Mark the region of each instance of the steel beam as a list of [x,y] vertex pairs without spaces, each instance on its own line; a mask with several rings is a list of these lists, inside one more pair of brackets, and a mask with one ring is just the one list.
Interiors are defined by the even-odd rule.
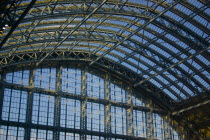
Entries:
[[148,99],[146,105],[147,103],[147,105],[150,109],[150,111],[146,113],[146,135],[148,139],[154,139],[154,129],[153,124],[154,126],[153,121],[153,116],[152,111],[153,109],[152,104],[150,99]]
[[[81,78],[81,83],[82,81],[81,86],[81,106],[80,104],[81,108],[80,123],[80,129],[85,130],[87,130],[87,100],[88,102],[87,97],[87,67],[86,67],[82,69]],[[82,133],[80,136],[80,138],[81,140],[85,140],[87,139],[87,135],[86,133]]]
[[178,65],[188,60],[189,60],[194,57],[210,49],[210,46],[200,51],[195,53],[196,54],[193,54],[182,60],[174,64],[173,64],[165,69],[164,69],[161,71],[157,73],[156,73],[149,77],[141,81],[136,84],[134,84],[135,87],[145,82],[146,81],[147,81],[163,73],[164,72],[168,71],[168,70],[173,68]]
[[9,32],[0,44],[0,50],[2,47],[6,42],[16,28],[24,18],[28,12],[32,7],[35,3],[36,1],[37,0],[32,0],[30,3],[19,18],[12,27]]
[[179,114],[192,109],[202,106],[206,104],[210,104],[210,100],[206,100],[208,101],[204,101],[195,105],[193,105],[189,107],[182,109],[178,111],[175,111],[171,114],[174,115],[179,115]]
[[[55,96],[54,112],[54,126],[58,128],[60,127],[60,116],[61,112],[60,114],[61,110],[61,94],[57,94],[59,95]],[[57,92],[61,92],[62,78],[60,77],[62,77],[61,73],[62,69],[62,67],[58,66],[56,70],[56,90]],[[60,133],[59,129],[55,130],[53,132],[53,140],[59,140]]]
[[[27,140],[31,138],[31,132],[32,118],[33,102],[33,97],[34,95],[32,91],[26,91],[28,92],[27,96],[28,94],[27,99],[27,104],[26,109],[27,107],[26,112],[26,123],[28,124],[25,128],[25,133],[24,140]],[[35,76],[34,78],[35,70],[32,68],[31,67],[29,78],[29,86],[35,87],[34,86],[34,80]]]
[[37,63],[36,65],[38,66],[40,63],[52,53],[54,53],[52,52],[56,49],[69,37],[82,25],[84,24],[82,23],[84,23],[98,10],[107,2],[107,0],[103,0],[103,2],[89,14],[78,24],[74,27],[74,29],[69,32],[66,36],[67,37],[65,37],[53,47],[54,48],[47,53],[46,54],[46,55],[41,58]]
[[[187,82],[185,82],[185,85],[188,86],[188,88],[190,88],[192,91],[196,91],[196,89],[193,88],[193,87],[190,87],[190,85],[189,84],[187,84]],[[147,55],[143,53],[141,53],[142,55],[146,56],[147,58],[152,59],[153,58],[147,57]],[[183,92],[187,97],[189,97],[189,94],[187,94],[187,92]],[[174,93],[176,97],[177,96],[179,99],[182,99],[181,97],[178,97],[179,95],[178,94],[176,95],[176,93]],[[131,48],[131,47],[129,47],[127,45],[122,45],[128,48]],[[181,77],[176,75],[176,74],[173,74],[174,76],[176,76],[176,77]],[[155,61],[153,60],[155,63],[160,63],[155,60]],[[198,83],[198,82],[195,82],[195,80],[192,79],[194,83],[195,82],[195,83]],[[192,67],[192,66],[190,68],[194,68],[192,70],[195,70],[195,68]],[[171,79],[169,79],[169,78],[166,80],[171,81]],[[71,46],[70,48],[74,47],[75,45]],[[184,72],[184,70],[182,70],[183,73],[186,73],[186,72]],[[170,71],[171,73],[174,73],[173,71]],[[204,76],[202,76],[201,74],[202,78],[204,78],[205,79]],[[164,78],[167,78],[166,76],[163,76]],[[128,62],[130,65],[132,65],[132,63],[131,64]],[[170,61],[170,63],[173,63]],[[175,86],[178,86],[175,84]],[[179,89],[180,87],[177,87]],[[199,93],[198,91],[196,93]],[[154,69],[155,72],[156,70]],[[64,50],[65,51],[65,50]],[[162,56],[161,56],[162,57]],[[164,59],[163,59],[164,60]],[[140,61],[140,60],[139,60]],[[165,60],[166,61],[166,60]],[[168,61],[168,60],[167,61]],[[151,69],[152,70],[152,69]],[[157,79],[156,79],[157,80]],[[183,81],[184,82],[184,81]],[[172,82],[173,83],[173,82]]]
[[[4,93],[5,85],[2,83],[0,83],[0,120],[2,120],[2,115],[3,107]],[[1,82],[5,82],[6,80],[6,73],[4,72],[0,74],[1,75],[0,80],[1,78]]]
[[[111,130],[111,103],[107,102],[104,106],[105,110],[104,108],[104,116],[105,114],[104,121],[105,133],[107,133],[106,138],[106,140],[111,140],[111,133],[112,135]],[[106,73],[105,78],[105,93],[104,97],[105,95],[104,99],[108,101],[108,99],[109,101],[111,96],[110,93],[110,77],[109,73]]]
[[[125,131],[127,131],[127,135],[132,136],[134,136],[134,131],[133,116],[133,106],[132,106],[128,108],[126,108],[126,123],[127,121],[126,126],[127,130]],[[132,90],[131,85],[128,85],[127,90],[128,94],[127,92],[127,102],[126,100],[127,104],[132,104]]]
[[92,65],[107,54],[109,53],[124,42],[140,31],[146,27],[148,25],[164,14],[166,12],[180,2],[182,0],[178,0],[175,2],[163,11],[153,18],[149,20],[149,21],[144,24],[139,28],[133,32],[129,35],[127,36],[121,41],[113,46],[104,53],[99,56],[100,57],[96,58],[96,60],[92,61],[89,65],[91,66]]

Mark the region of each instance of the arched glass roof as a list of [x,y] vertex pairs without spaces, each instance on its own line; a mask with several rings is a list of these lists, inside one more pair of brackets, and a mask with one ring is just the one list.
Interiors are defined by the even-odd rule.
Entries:
[[[210,18],[209,14],[210,12],[209,1],[201,0],[106,0],[70,0],[37,0],[12,33],[8,36],[13,24],[7,27],[1,35],[0,40],[7,40],[1,44],[0,53],[0,67],[4,68],[16,62],[21,63],[23,56],[35,52],[41,53],[41,55],[27,59],[39,65],[42,61],[47,60],[55,51],[64,52],[83,52],[95,56],[94,59],[89,60],[89,67],[101,62],[100,60],[105,59],[115,64],[125,67],[130,71],[136,74],[143,79],[134,81],[134,87],[137,87],[146,82],[156,87],[174,102],[182,101],[196,95],[209,94],[210,88],[209,60],[210,46]],[[31,1],[27,0],[22,2],[16,9],[16,15],[22,15]]]

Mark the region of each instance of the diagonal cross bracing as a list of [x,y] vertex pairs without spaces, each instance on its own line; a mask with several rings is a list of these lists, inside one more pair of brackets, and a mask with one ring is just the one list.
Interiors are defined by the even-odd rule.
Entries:
[[92,15],[104,5],[108,0],[105,0],[96,8],[88,15],[78,24],[76,25],[72,31],[68,33],[68,35],[59,42],[53,47],[54,48],[50,50],[45,56],[41,58],[42,59],[38,61],[40,62],[37,62],[36,66],[37,64],[37,66],[46,58],[57,48],[70,36],[82,25],[83,25],[83,23],[89,19]]
[[90,66],[97,62],[97,61],[103,57],[107,54],[109,53],[124,42],[140,31],[146,27],[148,25],[164,14],[166,12],[169,10],[181,1],[183,0],[179,0],[177,1],[163,11],[159,14],[153,18],[151,19],[146,23],[139,28],[134,32],[123,39],[123,40],[116,44],[105,52],[105,53],[101,55],[96,59],[89,64]]
[[164,72],[169,70],[170,69],[171,69],[180,64],[188,60],[189,60],[194,57],[210,49],[210,46],[206,48],[194,54],[193,54],[190,56],[172,65],[168,67],[157,73],[156,73],[149,77],[141,81],[134,85],[135,87],[142,84],[143,83],[159,75]]

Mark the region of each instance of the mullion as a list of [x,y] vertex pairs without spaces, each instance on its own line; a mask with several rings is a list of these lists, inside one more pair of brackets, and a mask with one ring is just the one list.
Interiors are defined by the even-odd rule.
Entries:
[[117,127],[116,126],[117,116],[116,111],[116,107],[114,105],[114,110],[115,114],[114,112],[115,118],[115,123],[114,121],[115,125],[115,135],[117,131],[116,129]]
[[48,125],[49,121],[48,123],[49,117],[49,112],[50,100],[50,95],[48,95],[48,99],[47,110],[47,120],[46,124]]
[[[73,94],[77,94],[77,89],[76,91],[77,85],[77,78],[76,80],[77,76],[77,69],[74,70],[76,71],[72,74],[74,79],[74,89],[75,93]],[[76,88],[75,89],[75,87],[76,87]]]
[[[9,105],[8,118],[8,122],[10,119],[10,114],[11,106],[12,94],[12,92],[13,94],[12,89],[10,89],[10,96]],[[14,70],[12,73],[12,84],[14,81]],[[5,95],[5,91],[4,89],[4,93]]]
[[[65,128],[67,128],[67,118],[68,106],[68,100],[69,99],[65,98],[65,104],[66,102],[65,107]],[[66,136],[66,133],[65,134]]]
[[124,112],[123,108],[119,108],[121,109],[122,116],[121,117],[122,129],[122,134],[126,134],[124,132],[124,115],[122,114],[124,114],[123,110]]
[[[66,82],[66,89],[63,91],[67,91],[65,90],[69,89],[69,84],[68,80],[69,76],[69,69],[67,64],[66,73],[64,75],[66,74],[66,80],[65,78]],[[69,90],[66,92],[69,93]]]
[[[101,107],[102,109],[101,104],[99,104],[99,111],[98,109],[99,113],[99,132],[101,132]],[[100,82],[100,81],[99,80],[99,82]],[[100,91],[100,90],[99,89],[99,91]]]
[[40,102],[41,97],[40,99],[41,95],[42,94],[38,94],[38,113],[37,118],[38,116],[37,120],[37,124],[39,124],[39,118],[40,116],[39,117],[40,111],[40,104],[41,100]]
[[18,140],[18,133],[19,135],[18,130],[19,132],[19,127],[17,127],[16,136],[16,140]]
[[20,91],[20,94],[19,105],[18,118],[17,122],[18,121],[19,123],[20,119],[20,113],[21,107],[22,95],[22,91]]
[[137,132],[136,136],[138,137],[140,135],[138,131],[139,127],[138,129],[138,116],[137,118],[138,113],[137,115],[137,110],[135,110],[136,117],[135,115],[136,119],[136,134]]
[[101,89],[102,89],[101,85],[102,87],[101,83],[102,79],[99,77],[98,81],[99,83],[98,82],[99,94],[98,92],[99,96],[97,96],[101,99],[102,99],[101,96]]
[[93,131],[93,111],[94,113],[93,108],[93,103],[91,102],[90,112],[92,113],[90,113],[91,119],[91,131]]
[[11,101],[12,103],[11,99],[12,101],[12,95],[13,93],[11,88],[10,91],[10,95],[9,106],[8,117],[8,121],[10,121],[10,116],[11,106]]
[[9,130],[8,131],[9,127],[10,126],[7,126],[6,139],[7,140],[8,140],[8,136]]
[[91,81],[90,85],[91,89],[91,92],[90,96],[94,97],[93,84],[94,80],[93,82],[93,75],[91,73],[90,78],[91,76]]
[[144,123],[146,122],[145,119],[146,119],[145,116],[146,118],[145,112],[141,111],[142,119],[142,124],[143,122],[145,126],[143,128],[143,135],[146,136],[144,135],[148,132],[146,132],[147,130],[145,128],[147,124]]
[[[76,107],[76,100],[74,98],[74,107],[73,105],[74,109],[74,130],[76,127],[76,116],[77,112]],[[81,114],[80,113],[80,115],[81,115]],[[80,127],[80,129],[81,129],[81,128]]]

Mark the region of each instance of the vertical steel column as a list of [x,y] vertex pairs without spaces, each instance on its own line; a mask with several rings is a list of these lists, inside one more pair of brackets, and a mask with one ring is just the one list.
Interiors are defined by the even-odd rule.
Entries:
[[83,67],[85,68],[82,68],[81,83],[81,98],[82,96],[81,103],[81,111],[80,126],[81,124],[80,129],[83,130],[84,133],[81,133],[80,138],[82,140],[86,140],[87,123],[87,97],[86,99],[87,95],[87,67]]
[[147,103],[147,107],[149,107],[150,111],[148,112],[146,112],[146,135],[148,139],[154,139],[153,122],[152,112],[153,112],[152,102],[149,98],[146,103]]
[[[31,135],[31,131],[32,117],[33,101],[33,93],[32,91],[28,91],[27,105],[26,114],[26,124],[27,124],[25,129],[25,133],[24,140],[29,140],[31,136],[30,133]],[[30,87],[34,87],[34,81],[35,69],[31,68],[30,70],[29,81],[29,85]]]
[[167,140],[171,140],[172,139],[171,135],[170,124],[169,126],[170,120],[169,121],[170,117],[167,115],[163,117],[164,123],[164,139]]
[[6,74],[4,71],[1,75],[1,82],[3,83],[0,83],[0,120],[2,120],[2,115],[3,105],[4,91],[4,83],[6,80]]
[[[134,130],[133,123],[133,106],[132,106],[126,109],[126,119],[127,119],[126,121],[127,135],[132,136],[134,136],[134,132],[133,128]],[[132,103],[132,90],[130,86],[130,84],[127,88],[127,92],[126,96],[127,94],[126,101],[127,99],[127,104],[131,105]]]
[[[170,114],[167,114],[169,115],[163,117],[164,121],[164,123],[165,129],[164,127],[165,133],[170,132],[170,138],[167,138],[172,140],[174,139],[174,135],[172,134],[173,130],[172,130],[173,128],[175,132],[176,131],[180,140],[180,138],[182,139],[186,139],[186,131],[182,128],[179,127],[178,122],[177,122],[171,118]],[[167,127],[165,127],[169,124],[170,126],[170,130],[171,131],[167,130]],[[188,129],[186,128],[185,128],[186,130]],[[165,134],[164,135],[165,137]]]
[[57,96],[55,96],[55,101],[54,116],[54,127],[55,129],[53,133],[53,140],[59,140],[60,128],[59,130],[60,126],[60,116],[61,100],[61,95],[58,93],[61,92],[61,87],[62,77],[61,79],[62,75],[61,76],[62,67],[60,66],[56,68],[56,86]]
[[[104,119],[105,117],[104,121],[106,122],[104,122],[105,126],[104,124],[105,129],[104,129],[106,134],[106,138],[104,139],[109,140],[111,140],[111,105],[112,104],[108,103],[106,105],[105,103],[105,108],[104,112],[105,110],[104,115],[105,115]],[[105,78],[105,92],[104,97],[105,95],[104,99],[106,100],[110,100],[110,87],[109,82],[110,84],[110,78],[109,73],[106,73]]]

